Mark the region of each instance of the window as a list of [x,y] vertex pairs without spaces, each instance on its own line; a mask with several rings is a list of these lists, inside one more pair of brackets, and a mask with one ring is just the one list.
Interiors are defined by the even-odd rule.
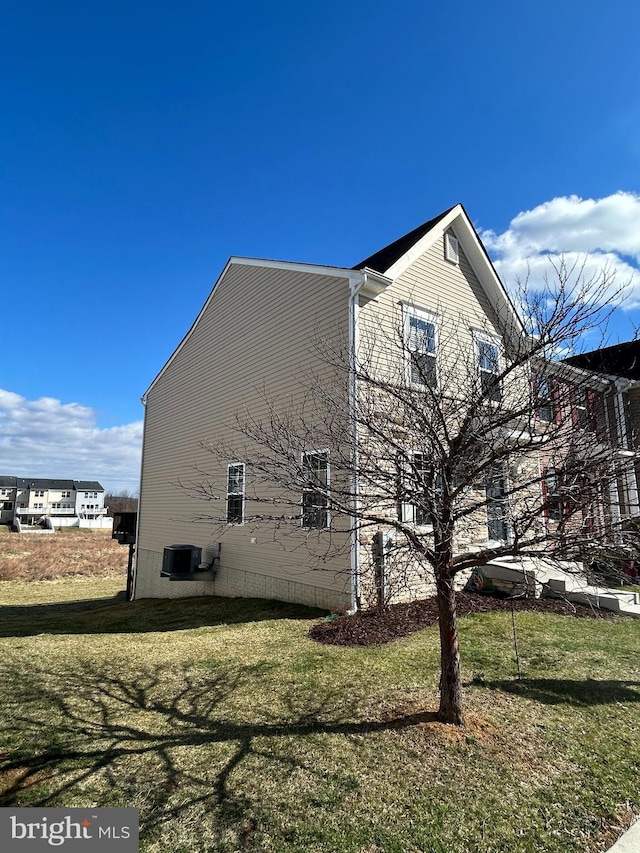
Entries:
[[551,383],[548,377],[539,374],[536,378],[536,398],[538,417],[541,422],[550,423],[555,420],[555,416],[553,402],[553,392]]
[[44,508],[43,503],[34,503],[33,508],[36,509],[42,509]]
[[411,384],[424,386],[434,389],[437,385],[436,358],[436,324],[434,315],[413,309],[406,314],[406,342],[408,353],[408,377]]
[[329,470],[328,451],[320,451],[302,454],[302,461],[303,473],[306,484],[302,494],[302,528],[308,528],[323,529],[328,527],[328,504]]
[[564,514],[565,506],[561,490],[563,478],[562,472],[553,467],[547,467],[543,473],[542,483],[542,487],[544,503],[544,513],[547,520],[558,522],[562,520]]
[[227,473],[227,504],[226,519],[228,524],[242,524],[244,519],[245,477],[245,467],[244,463],[233,463],[228,466]]
[[587,391],[583,388],[575,388],[575,403],[573,419],[575,424],[580,428],[585,430],[590,428],[590,421],[588,399]]
[[498,341],[486,335],[476,336],[476,343],[481,395],[487,400],[498,403],[502,401],[502,390],[499,377],[500,371],[500,358]]
[[452,233],[448,232],[444,235],[445,255],[445,259],[455,264],[459,264],[459,241]]
[[418,526],[425,526],[433,524],[427,509],[437,503],[437,498],[442,492],[442,478],[440,472],[435,472],[434,467],[425,453],[413,453],[411,457],[411,469],[405,472],[400,486],[403,497],[418,499],[423,496],[419,503],[401,503],[399,511],[401,521],[412,522]]
[[2,504],[1,508],[6,511],[13,510],[13,502],[11,501],[6,501]]
[[36,490],[33,492],[33,496],[36,497],[44,497],[44,491],[42,490]]
[[61,494],[61,498],[70,498],[71,496],[71,492],[69,491],[62,491]]
[[489,542],[507,542],[508,537],[507,518],[508,501],[506,476],[502,465],[496,464],[488,471],[486,479],[487,525]]

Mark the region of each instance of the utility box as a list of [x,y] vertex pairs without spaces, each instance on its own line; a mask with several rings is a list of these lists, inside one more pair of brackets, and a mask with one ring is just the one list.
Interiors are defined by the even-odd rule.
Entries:
[[161,576],[168,577],[172,579],[190,579],[193,574],[198,568],[201,562],[202,552],[202,548],[189,544],[174,544],[164,548]]

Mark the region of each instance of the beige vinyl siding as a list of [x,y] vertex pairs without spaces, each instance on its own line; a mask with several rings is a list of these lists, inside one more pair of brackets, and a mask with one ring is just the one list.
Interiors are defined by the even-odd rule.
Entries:
[[442,368],[442,357],[456,348],[473,356],[474,339],[473,328],[499,335],[499,323],[489,299],[466,257],[461,242],[459,246],[460,265],[445,260],[444,240],[441,236],[393,282],[376,302],[368,302],[360,308],[361,340],[370,342],[372,338],[383,347],[393,352],[393,343],[403,319],[403,305],[409,305],[437,315],[439,345],[438,358]]
[[[369,347],[378,354],[377,368],[393,377],[406,371],[402,340],[405,333],[403,309],[407,306],[435,315],[437,368],[440,387],[454,398],[465,398],[469,391],[469,373],[475,383],[478,379],[478,363],[474,333],[481,330],[488,334],[500,337],[500,325],[486,292],[468,261],[461,240],[459,244],[459,265],[445,260],[444,238],[441,236],[397,277],[377,301],[366,302],[360,308],[360,324],[363,349]],[[482,509],[475,517],[470,518],[464,530],[457,531],[456,545],[459,550],[485,544],[487,535],[486,513]],[[369,540],[362,540],[363,575],[367,569]]]
[[[148,555],[138,564],[139,590],[154,590],[143,594],[191,595],[204,584],[163,580],[159,588],[156,578],[160,568],[147,556],[152,552],[161,556],[164,547],[174,543],[187,543],[204,547],[213,540],[222,542],[221,577],[245,571],[252,577],[252,589],[286,589],[254,582],[257,575],[346,594],[349,588],[349,549],[327,561],[322,570],[315,569],[304,543],[304,536],[294,523],[278,534],[272,524],[219,525],[195,520],[204,513],[225,514],[227,464],[239,460],[231,458],[221,463],[201,447],[201,442],[225,440],[241,447],[245,440],[229,426],[246,408],[256,419],[266,414],[263,396],[276,405],[288,409],[293,400],[301,401],[306,393],[305,376],[324,367],[317,350],[323,338],[348,338],[348,285],[347,279],[296,271],[232,263],[217,284],[204,312],[151,388],[147,397],[140,508],[139,549]],[[198,481],[205,470],[219,492],[220,500],[209,504],[190,496],[186,487]],[[251,470],[246,469],[247,498],[251,487]],[[247,516],[257,510],[247,499]],[[150,572],[155,575],[151,585],[144,577]],[[233,594],[233,584],[227,583],[228,594]],[[215,592],[212,584],[203,591]]]

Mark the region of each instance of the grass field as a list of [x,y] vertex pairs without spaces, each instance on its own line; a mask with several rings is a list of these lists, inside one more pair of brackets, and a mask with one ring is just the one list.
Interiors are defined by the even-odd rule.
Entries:
[[460,731],[434,722],[438,673],[437,630],[430,628],[381,648],[324,647],[308,639],[308,629],[322,614],[292,605],[246,600],[203,599],[125,602],[120,594],[125,581],[88,576],[40,582],[0,582],[0,805],[129,806],[140,808],[143,853],[207,851],[345,851],[356,853],[479,853],[604,851],[640,809],[638,722],[640,707],[640,625],[630,618],[601,621],[527,613],[517,614],[523,679],[515,680],[510,616],[499,613],[478,614],[460,620],[468,726]]
[[68,527],[51,534],[12,534],[6,525],[0,525],[0,580],[47,580],[71,576],[126,577],[128,548],[121,546],[111,538],[111,532],[106,530],[91,530]]

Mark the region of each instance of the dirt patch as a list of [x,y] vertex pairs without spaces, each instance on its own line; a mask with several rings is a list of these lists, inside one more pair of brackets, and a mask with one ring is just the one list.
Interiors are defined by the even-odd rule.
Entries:
[[[406,603],[393,605],[383,610],[372,610],[332,619],[313,625],[309,635],[316,641],[327,644],[349,646],[378,646],[438,623],[437,600],[433,597]],[[511,611],[512,605],[516,611],[531,611],[583,618],[595,618],[608,619],[615,617],[610,611],[596,610],[588,606],[570,603],[559,599],[519,599],[513,600],[495,598],[475,593],[464,592],[457,595],[457,616],[462,617],[470,614],[494,611]]]
[[29,581],[52,580],[73,576],[104,577],[117,577],[126,575],[128,549],[112,539],[109,531],[76,530],[72,529],[44,535],[10,533],[1,537],[0,546],[0,581],[18,580]]

